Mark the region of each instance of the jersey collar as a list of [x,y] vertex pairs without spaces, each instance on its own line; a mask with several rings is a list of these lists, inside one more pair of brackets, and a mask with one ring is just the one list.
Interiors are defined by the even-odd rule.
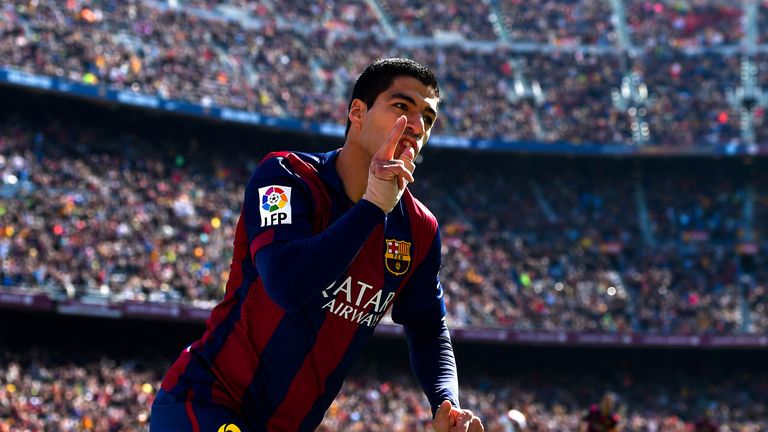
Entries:
[[321,179],[335,191],[337,196],[346,204],[349,206],[355,205],[346,194],[342,180],[337,172],[335,163],[341,149],[336,149],[334,150],[320,154],[320,163],[318,167],[318,174]]

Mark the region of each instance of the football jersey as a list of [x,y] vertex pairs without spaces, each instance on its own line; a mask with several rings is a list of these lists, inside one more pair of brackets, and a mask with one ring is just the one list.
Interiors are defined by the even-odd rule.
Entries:
[[[354,203],[348,198],[334,166],[339,150],[321,154],[271,153],[260,163],[248,182],[234,241],[234,253],[224,299],[212,310],[203,337],[184,350],[163,381],[162,389],[174,395],[192,394],[194,399],[222,405],[239,412],[254,430],[315,430],[339,391],[349,371],[377,325],[391,307],[393,320],[411,330],[444,325],[445,308],[438,273],[440,262],[440,239],[436,218],[406,190],[397,206],[388,215],[366,200]],[[446,385],[438,384],[430,403],[448,398],[456,405],[455,373]],[[449,368],[454,366],[451,353]]]

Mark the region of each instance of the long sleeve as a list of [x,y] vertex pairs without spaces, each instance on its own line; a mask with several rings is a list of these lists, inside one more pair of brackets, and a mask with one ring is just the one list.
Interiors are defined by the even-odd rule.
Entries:
[[431,329],[425,326],[417,327],[405,327],[406,334],[409,346],[411,366],[413,371],[430,403],[433,416],[443,400],[449,400],[454,407],[459,407],[459,398],[457,370],[448,327],[443,319],[440,324]]
[[256,256],[256,265],[269,295],[277,304],[287,310],[297,310],[311,297],[337,279],[353,260],[375,227],[384,220],[384,212],[369,201],[361,200],[347,213],[318,235],[282,243],[273,243],[261,249]]
[[414,273],[401,295],[393,306],[392,317],[395,322],[403,325],[409,346],[411,367],[429,401],[433,414],[444,400],[449,400],[455,407],[459,407],[459,398],[457,370],[448,328],[445,322],[445,308],[442,288],[438,276],[441,260],[441,240],[438,232],[423,263]]
[[385,213],[375,205],[365,200],[361,200],[319,234],[312,231],[312,216],[318,203],[314,203],[312,193],[307,183],[295,173],[285,157],[274,157],[264,161],[253,174],[246,188],[243,210],[251,257],[269,295],[276,304],[288,311],[297,310],[312,296],[320,292],[338,278],[353,260],[375,227],[385,221]]

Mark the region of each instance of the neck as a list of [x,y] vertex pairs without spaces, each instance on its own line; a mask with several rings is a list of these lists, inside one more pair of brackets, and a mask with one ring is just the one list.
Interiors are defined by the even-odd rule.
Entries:
[[371,161],[371,157],[366,154],[360,146],[356,146],[347,141],[337,157],[336,164],[336,170],[343,183],[345,191],[350,200],[356,203],[361,199],[365,192],[367,187],[368,174]]

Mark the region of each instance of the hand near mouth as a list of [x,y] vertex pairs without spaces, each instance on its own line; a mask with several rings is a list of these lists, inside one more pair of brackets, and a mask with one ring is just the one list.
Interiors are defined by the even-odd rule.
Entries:
[[398,202],[407,184],[415,181],[412,174],[415,167],[413,160],[415,156],[415,151],[408,141],[405,148],[397,159],[393,157],[406,128],[407,120],[406,116],[401,116],[396,121],[393,128],[385,142],[373,157],[370,165],[367,188],[363,198],[375,204],[386,213],[390,212]]

